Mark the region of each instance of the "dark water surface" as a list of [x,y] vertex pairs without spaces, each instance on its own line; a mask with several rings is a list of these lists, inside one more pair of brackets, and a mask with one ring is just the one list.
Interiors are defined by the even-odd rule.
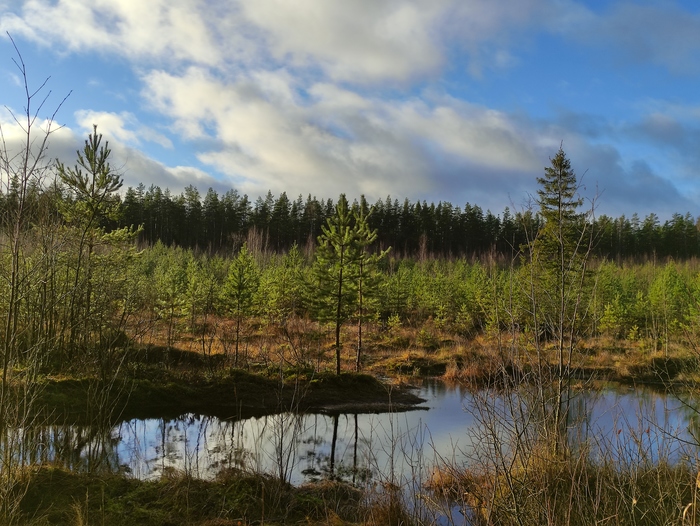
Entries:
[[[427,400],[423,409],[401,413],[328,415],[284,413],[257,418],[224,420],[208,416],[188,414],[172,420],[156,419],[130,420],[108,429],[68,426],[52,426],[25,432],[27,439],[41,445],[28,461],[54,462],[74,470],[120,472],[142,479],[154,478],[173,470],[204,478],[213,478],[223,468],[235,468],[272,474],[296,484],[331,477],[358,483],[377,481],[421,486],[436,465],[446,461],[464,465],[472,458],[479,433],[477,405],[486,393],[471,394],[457,385],[448,385],[439,381],[426,381],[417,393]],[[612,455],[620,462],[654,461],[660,458],[677,460],[698,455],[692,431],[695,426],[695,412],[677,397],[649,390],[612,387],[596,391],[578,393],[572,404],[573,425],[568,434],[572,440],[588,444],[591,455]]]

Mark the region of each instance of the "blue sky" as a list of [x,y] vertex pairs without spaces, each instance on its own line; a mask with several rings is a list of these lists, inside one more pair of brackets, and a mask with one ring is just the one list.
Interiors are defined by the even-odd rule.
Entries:
[[[0,0],[0,54],[1,104],[18,115],[25,105],[9,31],[27,64],[30,86],[38,86],[47,77],[51,94],[41,115],[47,118],[70,91],[56,118],[64,127],[51,136],[50,154],[72,164],[76,151],[95,123],[113,148],[113,164],[123,172],[125,186],[156,184],[177,193],[189,184],[222,192],[232,187],[254,199],[266,193],[326,197],[366,195],[371,201],[386,197],[476,204],[500,214],[506,205],[519,210],[536,191],[536,179],[562,144],[585,188],[584,195],[595,200],[598,214],[670,217],[675,212],[700,215],[700,3],[688,1],[460,0],[75,0]],[[0,109],[0,122],[9,147],[21,140],[8,111]]]

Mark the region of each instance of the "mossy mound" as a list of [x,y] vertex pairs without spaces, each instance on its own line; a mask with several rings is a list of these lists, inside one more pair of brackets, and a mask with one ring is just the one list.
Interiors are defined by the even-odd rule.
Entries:
[[152,525],[229,525],[262,523],[271,524],[305,524],[325,518],[329,505],[342,520],[356,521],[362,509],[360,491],[343,483],[327,482],[295,487],[267,476],[246,474],[232,470],[223,471],[215,480],[207,481],[193,478],[181,473],[172,473],[152,481],[141,481],[116,475],[78,474],[54,468],[42,468],[33,473],[21,504],[22,521],[26,524],[103,524],[107,526],[127,524]]

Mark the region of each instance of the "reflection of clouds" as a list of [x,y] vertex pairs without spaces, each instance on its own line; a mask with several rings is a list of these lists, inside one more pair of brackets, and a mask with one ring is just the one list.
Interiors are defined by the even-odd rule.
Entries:
[[[473,447],[483,445],[468,442],[470,437],[477,437],[475,415],[479,409],[475,404],[491,400],[496,410],[504,410],[503,401],[493,397],[473,396],[459,389],[428,383],[420,395],[427,399],[431,410],[397,413],[348,415],[298,414],[287,413],[234,421],[190,414],[171,420],[152,419],[123,422],[111,429],[99,430],[76,426],[48,426],[24,432],[22,438],[27,462],[55,463],[76,471],[123,472],[140,479],[153,479],[171,471],[182,472],[194,477],[213,479],[222,469],[231,468],[277,476],[281,473],[294,485],[330,476],[333,464],[333,477],[356,483],[391,480],[401,484],[420,486],[436,464],[446,461],[463,466],[474,456]],[[645,390],[632,391],[607,390],[594,393],[576,393],[571,411],[575,425],[569,430],[572,440],[587,441],[594,458],[605,458],[630,466],[644,456],[648,461],[679,460],[689,453],[681,441],[692,439],[687,427],[698,414],[673,397]],[[338,421],[335,448],[332,443],[335,417]]]
[[583,403],[588,414],[586,421],[570,432],[579,434],[592,442],[594,457],[610,459],[625,466],[637,465],[640,461],[655,462],[664,461],[675,462],[684,458],[695,443],[689,432],[689,415],[682,409],[687,406],[680,400],[672,396],[645,389],[628,392],[614,390],[606,390],[590,397]]

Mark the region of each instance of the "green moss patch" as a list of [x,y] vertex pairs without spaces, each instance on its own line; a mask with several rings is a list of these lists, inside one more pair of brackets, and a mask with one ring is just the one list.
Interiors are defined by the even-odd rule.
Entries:
[[171,474],[154,481],[140,481],[115,475],[75,474],[61,469],[38,469],[31,477],[26,494],[21,504],[22,522],[29,524],[91,524],[118,525],[127,524],[154,525],[229,525],[261,523],[272,524],[305,524],[325,518],[329,507],[344,520],[357,520],[361,507],[361,493],[356,489],[342,483],[326,482],[296,488],[269,477],[242,473],[233,470],[222,472],[215,480],[209,481],[195,479],[182,474]]

